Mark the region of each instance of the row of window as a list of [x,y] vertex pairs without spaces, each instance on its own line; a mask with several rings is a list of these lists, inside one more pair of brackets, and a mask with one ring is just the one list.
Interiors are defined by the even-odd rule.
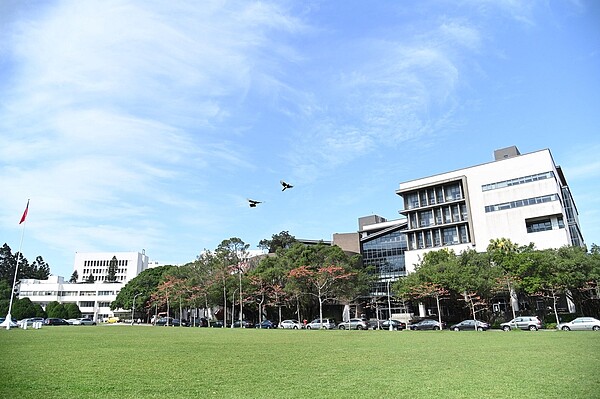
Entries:
[[47,290],[45,291],[20,291],[18,295],[22,297],[37,296],[57,296],[61,297],[72,296],[105,296],[114,295],[119,293],[114,291],[98,291],[96,294],[96,291],[80,291],[82,292],[74,291],[57,291]]
[[461,244],[470,242],[469,230],[467,224],[447,228],[413,232],[408,234],[408,246],[410,250],[439,247],[444,246]]
[[461,184],[457,181],[456,183],[444,185],[442,186],[432,187],[415,192],[404,194],[405,202],[405,209],[411,209],[433,205],[463,199],[463,194]]
[[[540,232],[544,231],[553,230],[553,226],[552,221],[549,217],[547,219],[528,221],[526,223],[527,232],[530,233]],[[565,227],[563,217],[559,216],[557,219],[557,225],[556,223],[557,228],[561,229]]]
[[[111,262],[111,260],[88,260],[84,261],[84,266],[89,267],[87,266],[92,267],[109,266]],[[128,260],[116,260],[117,264],[117,266],[127,266],[128,264]]]
[[396,231],[363,243],[362,248],[363,261],[365,265],[371,266],[375,269],[374,274],[381,276],[394,277],[398,277],[406,275],[404,251],[405,252],[407,245],[406,236],[404,232]]
[[[108,268],[104,269],[84,269],[83,272],[84,275],[89,275],[90,273],[97,274],[106,273],[108,272]],[[124,269],[116,269],[115,272],[117,274],[125,274],[127,270],[128,269],[122,268]]]
[[482,185],[482,191],[487,191],[501,188],[523,184],[555,177],[554,176],[554,172],[550,171],[551,172],[546,172],[537,174],[520,177],[508,180],[486,184]]
[[415,212],[410,214],[408,220],[409,224],[408,229],[414,229],[436,225],[438,225],[466,221],[468,216],[466,204],[456,204],[449,206],[444,206],[439,208]]
[[554,201],[558,201],[560,197],[556,194],[552,194],[550,195],[542,196],[520,200],[503,203],[492,205],[485,206],[485,211],[486,213],[504,210],[510,209],[532,205]]

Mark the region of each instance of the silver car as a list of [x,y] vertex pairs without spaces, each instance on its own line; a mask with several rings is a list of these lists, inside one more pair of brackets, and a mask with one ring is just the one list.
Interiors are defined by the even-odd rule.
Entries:
[[332,329],[336,328],[336,323],[334,319],[326,318],[322,319],[316,319],[311,322],[307,324],[306,329]]
[[600,320],[590,317],[580,317],[570,321],[572,322],[561,323],[557,325],[557,329],[566,331],[575,330],[589,330],[600,331]]
[[367,322],[361,319],[357,318],[353,318],[348,321],[344,321],[342,322],[338,325],[338,329],[342,329],[343,330],[347,329],[354,330],[368,330],[368,326]]
[[525,330],[536,331],[542,328],[542,323],[540,319],[536,316],[521,316],[515,318],[508,322],[500,324],[500,326],[503,331],[509,331],[514,328]]

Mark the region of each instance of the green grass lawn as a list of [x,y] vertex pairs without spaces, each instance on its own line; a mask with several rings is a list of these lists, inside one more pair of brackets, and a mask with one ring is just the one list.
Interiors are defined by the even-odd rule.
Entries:
[[0,398],[330,398],[600,398],[600,334],[596,332],[522,331],[504,332],[338,331],[255,330],[133,326],[61,326],[30,330],[0,330]]

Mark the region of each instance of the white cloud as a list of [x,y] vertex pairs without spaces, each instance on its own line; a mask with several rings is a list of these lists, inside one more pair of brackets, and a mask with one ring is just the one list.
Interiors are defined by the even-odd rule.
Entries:
[[[31,197],[36,211],[37,227],[32,223],[30,233],[56,247],[64,247],[70,253],[90,247],[92,241],[95,248],[138,248],[160,243],[158,232],[162,227],[157,216],[171,209],[202,209],[206,215],[212,212],[201,198],[183,201],[176,197],[208,185],[208,174],[216,169],[231,170],[237,167],[252,168],[252,163],[243,148],[234,141],[240,130],[224,128],[225,123],[236,111],[237,105],[253,90],[259,93],[285,93],[287,88],[278,77],[278,58],[294,59],[296,53],[276,36],[302,32],[306,26],[275,4],[239,2],[204,2],[120,1],[92,2],[60,1],[38,7],[34,12],[24,12],[26,5],[14,4],[9,10],[13,20],[1,28],[0,57],[7,61],[0,66],[8,80],[0,85],[2,100],[0,104],[0,177],[7,194],[2,197],[2,215],[6,216],[21,208],[22,197]],[[214,226],[214,218],[207,216],[186,221]],[[179,194],[169,195],[171,187],[178,187]],[[146,221],[155,221],[155,226],[149,227]]]

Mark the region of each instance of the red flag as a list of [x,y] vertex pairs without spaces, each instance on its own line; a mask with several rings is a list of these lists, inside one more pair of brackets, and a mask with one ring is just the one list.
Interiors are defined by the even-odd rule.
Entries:
[[27,216],[29,203],[29,200],[28,200],[26,208],[19,223],[20,224],[24,222]]

